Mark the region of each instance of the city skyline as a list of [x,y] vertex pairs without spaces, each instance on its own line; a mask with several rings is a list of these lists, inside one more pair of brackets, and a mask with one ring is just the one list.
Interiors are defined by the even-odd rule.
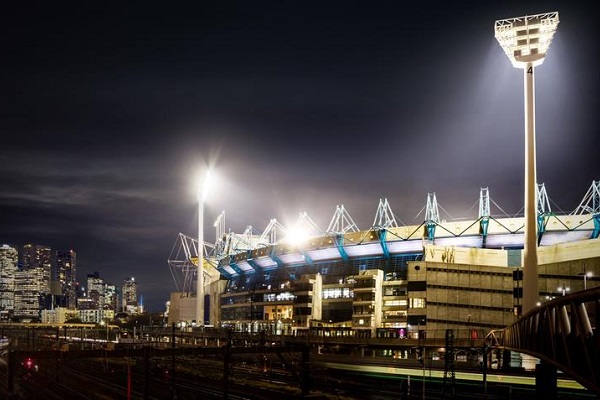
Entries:
[[[77,256],[75,251],[54,250],[48,246],[36,244],[26,244],[19,248],[5,244],[0,247],[0,315],[3,322],[16,321],[47,322],[56,318],[76,318],[89,323],[101,323],[112,320],[121,312],[131,315],[139,315],[144,312],[143,295],[138,296],[137,283],[134,277],[123,279],[119,287],[103,277],[98,271],[77,278]],[[59,313],[63,317],[56,317]]]
[[[65,279],[65,271],[60,270],[65,267],[61,265],[61,258],[68,254],[72,254],[72,257],[75,258],[77,253],[75,249],[64,250],[67,248],[65,247],[60,247],[56,248],[42,243],[34,242],[30,242],[22,244],[17,244],[8,242],[10,243],[2,243],[2,245],[14,248],[19,253],[19,266],[24,269],[28,269],[30,261],[27,260],[28,256],[25,249],[31,247],[37,247],[46,248],[51,254],[48,256],[52,259],[44,260],[52,269],[50,273],[52,280],[60,281]],[[125,281],[135,279],[130,274],[124,273],[122,278],[119,278],[118,281]],[[83,274],[87,278],[93,275],[98,275],[101,271],[90,271]],[[80,275],[73,280],[79,283],[83,283],[83,279]],[[70,272],[67,272],[67,277],[71,280]]]
[[206,199],[204,222],[205,240],[214,241],[213,222],[221,211],[226,210],[226,229],[241,233],[249,225],[262,232],[272,217],[289,227],[303,211],[325,230],[338,204],[343,204],[361,229],[370,228],[380,197],[388,199],[401,224],[415,224],[430,192],[435,192],[447,219],[475,216],[480,187],[489,187],[491,198],[509,215],[519,214],[523,203],[523,84],[521,72],[512,67],[493,36],[494,20],[558,10],[561,21],[544,65],[536,69],[536,112],[539,182],[545,184],[555,212],[573,212],[593,180],[600,179],[598,120],[598,21],[584,5],[564,1],[422,2],[289,2],[278,4],[260,2],[216,5],[185,3],[179,7],[157,3],[97,7],[83,4],[67,9],[57,5],[9,5],[1,28],[6,42],[3,50],[0,172],[4,178],[0,198],[0,244],[38,243],[77,251],[80,277],[99,270],[113,283],[130,276],[144,276],[138,287],[151,311],[161,311],[175,287],[166,261],[179,233],[197,235],[196,181],[201,165],[213,164],[219,188]]

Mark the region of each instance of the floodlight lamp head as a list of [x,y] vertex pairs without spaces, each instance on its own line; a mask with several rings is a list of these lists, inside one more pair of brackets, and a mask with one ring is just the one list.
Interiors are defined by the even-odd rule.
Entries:
[[534,66],[542,64],[556,30],[559,23],[559,19],[558,12],[547,13],[501,20],[495,21],[495,36],[515,68],[524,68],[530,64]]

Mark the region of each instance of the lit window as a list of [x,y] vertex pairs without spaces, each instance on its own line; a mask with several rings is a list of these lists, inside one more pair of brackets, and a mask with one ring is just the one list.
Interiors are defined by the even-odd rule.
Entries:
[[411,298],[410,301],[410,308],[425,308],[425,299],[423,298]]

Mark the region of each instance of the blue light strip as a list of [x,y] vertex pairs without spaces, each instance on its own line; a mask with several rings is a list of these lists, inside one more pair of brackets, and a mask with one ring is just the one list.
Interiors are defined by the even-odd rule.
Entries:
[[276,263],[278,268],[282,267],[284,264],[280,258],[276,255],[275,251],[275,247],[274,245],[270,254],[270,258]]
[[223,267],[219,266],[215,268],[220,272],[221,276],[222,275],[227,279],[231,279],[235,276],[231,274]]
[[241,275],[245,272],[240,268],[239,268],[235,262],[231,262],[229,265],[238,275]]
[[248,257],[247,261],[252,268],[257,272],[260,272],[261,270],[261,268],[253,259],[249,258]]
[[349,258],[343,246],[343,235],[335,235],[334,240],[334,242],[339,252],[341,257],[344,262],[348,262]]
[[386,232],[388,232],[384,229],[379,229],[381,230],[377,230],[377,235],[378,233],[380,243],[383,250],[383,252],[385,259],[389,259],[390,257],[389,251],[388,248],[386,241]]

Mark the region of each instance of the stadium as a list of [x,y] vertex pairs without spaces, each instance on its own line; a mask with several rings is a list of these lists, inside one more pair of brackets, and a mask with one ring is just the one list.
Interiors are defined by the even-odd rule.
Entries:
[[[443,338],[446,329],[454,329],[457,338],[481,339],[491,330],[505,327],[520,317],[522,302],[522,254],[524,235],[524,218],[520,216],[493,216],[490,211],[489,189],[481,188],[478,219],[450,221],[441,219],[435,193],[428,193],[422,222],[418,225],[398,226],[395,215],[387,199],[380,199],[373,225],[365,230],[359,229],[343,205],[338,205],[326,230],[321,230],[306,213],[301,213],[295,225],[287,228],[273,218],[261,234],[249,226],[242,234],[225,231],[225,213],[215,220],[216,243],[203,243],[202,269],[205,287],[204,326],[226,327],[238,332],[292,335],[343,336],[373,338]],[[537,185],[537,216],[539,295],[540,303],[564,294],[598,286],[600,276],[600,181],[594,181],[576,209],[569,214],[559,215],[553,212],[544,185]],[[171,252],[168,262],[177,290],[170,295],[168,323],[191,327],[196,326],[196,290],[199,248],[197,239],[180,233]]]

